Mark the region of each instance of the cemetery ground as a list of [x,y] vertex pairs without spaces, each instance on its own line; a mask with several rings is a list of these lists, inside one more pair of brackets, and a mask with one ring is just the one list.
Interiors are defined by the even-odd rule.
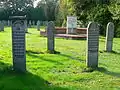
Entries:
[[86,64],[85,59],[86,61],[86,40],[69,40],[57,38],[55,40],[55,50],[61,52],[58,54],[50,54],[46,53],[47,49],[47,38],[45,37],[40,37],[39,32],[34,28],[29,28],[28,32],[30,32],[26,34],[26,49],[27,69],[27,73],[25,74],[17,73],[13,71],[12,70],[12,47],[11,28],[7,27],[6,27],[4,32],[0,32],[0,90],[120,90],[120,38],[114,38],[113,45],[113,52],[110,53],[104,52],[105,46],[105,37],[100,36],[99,49],[99,68],[93,71],[89,72],[85,72]]

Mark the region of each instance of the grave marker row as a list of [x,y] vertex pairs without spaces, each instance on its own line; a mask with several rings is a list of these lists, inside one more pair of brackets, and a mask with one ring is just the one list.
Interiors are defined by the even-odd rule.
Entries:
[[[13,69],[16,71],[20,71],[25,72],[26,70],[26,53],[25,38],[26,24],[27,26],[26,22],[25,17],[19,16],[13,16],[15,17],[11,17],[12,21],[12,43],[13,59]],[[99,25],[96,23],[89,23],[87,31],[87,50],[86,61],[87,67],[91,67],[94,68],[98,67],[98,58],[99,42]],[[54,54],[55,48],[54,50],[55,43],[54,39],[55,35],[55,26],[53,22],[51,21],[50,21],[47,26],[47,45],[48,51],[53,52]],[[113,23],[109,23],[108,25],[107,32],[107,38],[108,42],[112,43],[112,39],[114,34],[113,35],[114,29],[114,25]],[[111,51],[111,46],[113,45],[110,45],[110,49]]]
[[[87,62],[86,60],[87,67],[91,67],[94,68],[98,67],[98,58],[99,44],[99,31],[100,31],[99,27],[97,23],[89,23],[87,31],[87,53],[86,58]],[[107,25],[106,36],[106,44],[105,48],[107,52],[111,52],[112,50],[113,43],[114,31],[114,24],[111,22],[110,21]]]

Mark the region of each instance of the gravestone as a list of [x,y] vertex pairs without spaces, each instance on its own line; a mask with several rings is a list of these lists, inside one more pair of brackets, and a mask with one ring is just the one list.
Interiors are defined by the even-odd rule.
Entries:
[[25,28],[25,32],[28,33],[27,21],[28,20],[24,20]]
[[4,31],[4,24],[1,20],[0,23],[0,31]]
[[38,19],[37,24],[37,30],[40,31],[40,21]]
[[25,23],[24,25],[25,19],[27,17],[21,16],[13,16],[9,18],[12,19],[12,46],[13,60],[13,69],[16,71],[25,72],[26,70],[26,56],[25,41]]
[[11,20],[8,20],[7,25],[7,26],[11,26],[10,21]]
[[35,26],[35,21],[32,21],[32,25]]
[[106,36],[106,44],[105,48],[107,52],[111,52],[112,50],[113,43],[114,33],[114,24],[111,22],[110,21],[107,25]]
[[48,22],[47,29],[47,44],[48,52],[53,53],[54,53],[55,49],[54,51],[54,38],[55,30],[55,26],[53,21],[49,21],[51,22]]
[[99,43],[99,28],[98,24],[93,22],[94,23],[89,23],[87,30],[87,52],[86,59],[87,61],[86,60],[87,67],[95,68],[98,67],[98,57]]
[[67,34],[76,34],[77,24],[77,17],[73,16],[68,16],[67,19]]
[[31,27],[32,23],[31,24],[31,19],[29,22],[29,27]]
[[8,20],[8,26],[12,26],[12,21],[10,20]]

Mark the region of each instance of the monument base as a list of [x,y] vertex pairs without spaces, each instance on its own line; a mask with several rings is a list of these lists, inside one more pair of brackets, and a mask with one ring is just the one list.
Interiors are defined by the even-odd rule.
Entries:
[[76,30],[78,29],[75,28],[67,28],[67,30],[66,34],[77,34]]

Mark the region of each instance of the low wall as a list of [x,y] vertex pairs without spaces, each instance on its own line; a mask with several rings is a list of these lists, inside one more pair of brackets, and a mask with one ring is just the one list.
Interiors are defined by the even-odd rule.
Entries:
[[[56,33],[54,34],[66,34],[67,28],[65,27],[58,27],[54,28],[57,29],[55,31]],[[77,35],[82,34],[87,34],[87,28],[77,28],[76,30],[76,34],[79,34]],[[40,31],[40,35],[42,36],[46,36],[46,34],[47,36],[46,31]]]
[[[56,29],[56,34],[66,34],[67,28],[65,27],[58,27],[54,28]],[[76,34],[86,34],[87,32],[87,28],[77,28],[76,30]]]

